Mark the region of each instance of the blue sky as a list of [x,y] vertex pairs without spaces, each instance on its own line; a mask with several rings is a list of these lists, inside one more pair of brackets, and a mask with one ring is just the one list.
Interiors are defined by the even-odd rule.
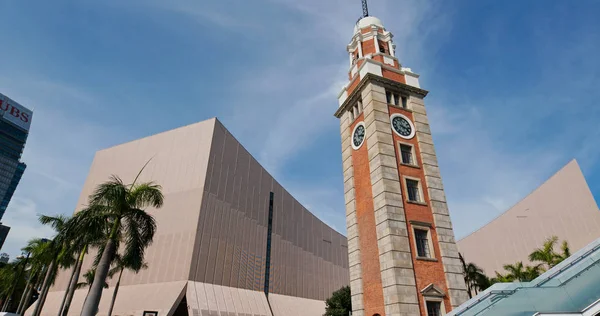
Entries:
[[[345,49],[361,11],[359,0],[161,1],[157,0],[101,1],[1,1],[0,42],[0,92],[34,110],[34,119],[23,159],[29,167],[2,221],[13,227],[3,250],[14,256],[29,237],[51,234],[37,223],[37,214],[72,214],[95,151],[106,147],[217,116],[244,145],[296,198],[334,228],[345,233],[339,126],[333,114],[337,106],[336,96],[346,79],[348,58]],[[431,92],[426,100],[456,235],[461,238],[501,213],[544,181],[574,157],[578,160],[597,200],[600,193],[599,145],[600,49],[600,1],[413,1],[371,0],[370,9],[395,36],[398,54],[403,65],[421,74],[421,86]]]

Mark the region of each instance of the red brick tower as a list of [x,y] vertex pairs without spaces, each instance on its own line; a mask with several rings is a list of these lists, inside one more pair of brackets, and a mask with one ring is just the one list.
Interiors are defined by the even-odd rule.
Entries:
[[339,107],[334,116],[340,117],[350,272],[353,312],[353,316],[415,315],[432,316],[443,315],[468,299],[462,272],[423,99],[429,92],[420,88],[418,76],[408,68],[403,68],[395,56],[392,34],[385,29],[379,19],[365,15],[357,24],[352,39],[347,48],[350,58],[349,82],[339,94]]

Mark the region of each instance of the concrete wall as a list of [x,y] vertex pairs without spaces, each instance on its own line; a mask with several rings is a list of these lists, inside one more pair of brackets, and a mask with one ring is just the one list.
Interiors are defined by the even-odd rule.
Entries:
[[483,227],[458,242],[459,251],[464,255],[466,261],[475,263],[483,269],[488,276],[495,275],[494,271],[503,272],[503,264],[511,264],[519,261],[528,262],[528,255],[536,248],[541,247],[545,239],[554,235],[561,240],[567,240],[573,253],[596,239],[600,237],[600,213],[595,200],[576,161],[572,160],[543,184],[507,211]]

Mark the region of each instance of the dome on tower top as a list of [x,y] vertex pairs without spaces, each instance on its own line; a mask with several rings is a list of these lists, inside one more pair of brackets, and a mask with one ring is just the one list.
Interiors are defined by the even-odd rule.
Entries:
[[371,25],[375,25],[379,27],[383,28],[383,25],[380,19],[377,18],[372,16],[368,16],[360,19],[356,24],[354,28],[354,33],[356,33],[361,29],[367,27]]

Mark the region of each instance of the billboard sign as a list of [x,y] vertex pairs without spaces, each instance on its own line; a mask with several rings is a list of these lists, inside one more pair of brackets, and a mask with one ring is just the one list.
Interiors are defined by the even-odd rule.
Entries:
[[21,129],[27,131],[29,130],[32,118],[32,111],[29,110],[13,100],[0,93],[0,117],[6,121],[11,123]]

